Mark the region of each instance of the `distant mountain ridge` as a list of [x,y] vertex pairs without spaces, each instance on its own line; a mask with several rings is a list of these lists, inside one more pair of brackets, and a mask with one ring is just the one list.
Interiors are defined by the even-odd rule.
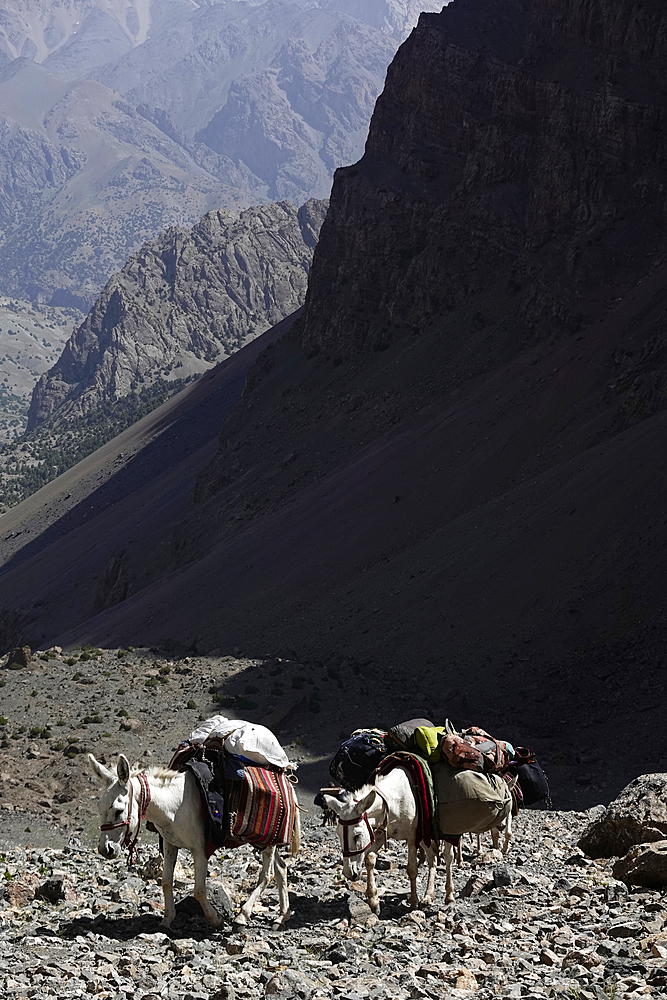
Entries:
[[299,209],[285,201],[235,212],[221,210],[207,214],[192,230],[174,229],[142,248],[108,284],[83,323],[72,334],[56,364],[41,377],[34,390],[29,410],[28,431],[56,417],[61,427],[95,409],[102,402],[113,402],[140,388],[147,388],[157,379],[182,378],[200,374],[302,306],[310,264],[328,203],[312,199]]
[[287,199],[298,205],[313,197],[328,197],[334,168],[361,155],[373,106],[391,58],[423,8],[439,10],[439,3],[410,0],[378,0],[359,6],[344,0],[270,0],[240,3],[232,0],[197,4],[184,0],[131,0],[121,6],[109,0],[22,1],[18,4],[0,1],[0,292],[88,309],[107,280],[139,246],[173,225],[193,225],[206,211]]
[[108,284],[84,321],[74,330],[57,361],[38,381],[31,396],[26,432],[0,450],[1,483],[0,509],[15,504],[94,451],[182,389],[188,383],[303,306],[311,259],[328,203],[312,199],[299,209],[287,202],[264,205],[236,212],[222,210],[209,213],[191,230],[173,229],[140,250]]

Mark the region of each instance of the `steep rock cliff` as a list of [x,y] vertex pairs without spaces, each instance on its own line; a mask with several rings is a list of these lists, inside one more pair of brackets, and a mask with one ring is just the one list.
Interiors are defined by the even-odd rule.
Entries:
[[336,173],[329,216],[322,233],[300,329],[305,349],[337,358],[384,347],[396,333],[439,327],[454,356],[466,343],[471,365],[482,367],[538,338],[569,333],[586,326],[604,300],[632,286],[663,247],[667,206],[664,167],[667,155],[667,13],[660,3],[529,0],[455,0],[439,14],[424,14],[389,68],[385,89],[377,102],[363,159]]
[[192,230],[174,229],[144,247],[109,282],[82,325],[72,335],[56,364],[37,382],[31,402],[28,431],[55,417],[66,420],[93,410],[103,401],[122,398],[139,387],[147,387],[157,378],[178,379],[202,372],[303,305],[309,266],[328,202],[311,200],[298,210],[286,201],[238,212],[222,211],[208,213]]

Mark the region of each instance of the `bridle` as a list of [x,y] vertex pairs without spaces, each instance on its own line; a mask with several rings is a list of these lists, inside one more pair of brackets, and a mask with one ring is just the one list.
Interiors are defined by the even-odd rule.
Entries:
[[138,820],[134,836],[132,836],[131,827],[133,799],[133,791],[132,778],[129,779],[128,810],[126,819],[117,823],[106,823],[100,825],[101,832],[127,827],[120,847],[128,849],[128,867],[134,864],[134,858],[137,848],[137,843],[140,831],[141,821],[145,818],[147,810],[151,800],[151,795],[147,775],[143,772],[135,775],[139,782],[140,789],[138,803]]
[[[383,802],[383,813],[382,820],[374,830],[365,811],[361,816],[345,820],[338,817],[338,823],[343,829],[343,849],[342,853],[344,858],[354,857],[366,853],[376,842],[376,832],[383,835],[384,846],[386,846],[387,834],[387,827],[389,812],[389,806],[385,794],[374,784],[371,789],[376,792]],[[359,824],[361,822],[365,823],[370,837],[369,843],[360,849],[351,849],[355,846],[351,841],[350,828]]]

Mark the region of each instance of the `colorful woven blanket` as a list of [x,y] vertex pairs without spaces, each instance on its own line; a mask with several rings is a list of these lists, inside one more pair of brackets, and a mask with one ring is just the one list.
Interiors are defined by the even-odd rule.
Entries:
[[414,754],[404,751],[399,751],[384,758],[376,771],[376,775],[385,774],[397,767],[402,767],[406,772],[410,781],[417,807],[417,843],[423,842],[426,847],[430,846],[432,842],[437,841],[437,828],[434,827],[432,818],[435,814],[435,801],[433,791],[433,783],[430,770],[426,761]]
[[261,849],[271,845],[282,846],[290,844],[296,815],[297,803],[292,783],[285,772],[266,769],[258,766],[244,766],[243,771],[244,780],[228,782],[226,786],[227,809],[230,821],[230,832],[224,846],[233,847],[245,843],[249,843]]

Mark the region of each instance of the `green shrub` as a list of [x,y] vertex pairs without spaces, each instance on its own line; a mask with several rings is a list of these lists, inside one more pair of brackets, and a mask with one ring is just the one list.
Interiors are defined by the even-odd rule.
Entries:
[[23,669],[23,665],[15,661],[14,661],[8,665],[6,669],[14,671]]
[[189,699],[186,705],[186,709],[194,710],[198,707],[196,703],[193,699]]
[[5,727],[8,723],[8,719],[3,715],[1,716],[0,717],[0,726]]
[[234,696],[225,694],[217,690],[213,697],[213,701],[223,707],[232,707],[237,703],[237,699]]
[[242,710],[253,710],[258,708],[258,703],[255,701],[244,696],[240,696],[235,700],[236,707]]

